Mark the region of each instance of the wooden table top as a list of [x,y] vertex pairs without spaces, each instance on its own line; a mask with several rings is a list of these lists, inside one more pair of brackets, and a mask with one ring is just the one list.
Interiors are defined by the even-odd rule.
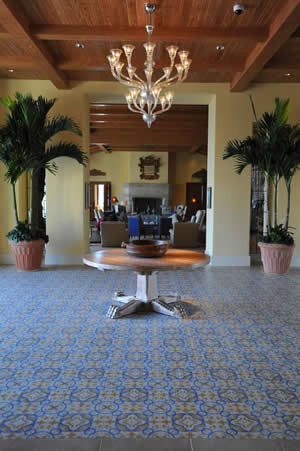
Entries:
[[191,270],[202,267],[208,264],[210,260],[210,257],[203,253],[189,250],[179,249],[169,249],[163,257],[153,258],[148,258],[132,257],[127,254],[125,249],[118,248],[116,249],[110,249],[87,254],[83,258],[84,264],[100,269],[121,270],[133,270],[138,272],[147,271],[162,271],[186,269]]

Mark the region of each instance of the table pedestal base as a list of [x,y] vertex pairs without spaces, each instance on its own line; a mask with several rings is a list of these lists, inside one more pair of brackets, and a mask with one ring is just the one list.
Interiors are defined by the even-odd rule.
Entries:
[[157,277],[156,272],[142,272],[137,274],[137,291],[135,296],[128,296],[120,291],[116,292],[113,301],[122,302],[125,305],[111,305],[109,308],[106,316],[112,319],[115,319],[135,313],[142,312],[155,312],[182,319],[188,317],[184,302],[181,301],[181,297],[179,295],[169,296],[158,296],[157,289]]

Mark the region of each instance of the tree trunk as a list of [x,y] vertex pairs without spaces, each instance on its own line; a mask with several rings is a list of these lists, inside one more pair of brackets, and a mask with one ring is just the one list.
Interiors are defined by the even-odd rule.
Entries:
[[34,237],[39,229],[44,228],[42,213],[42,202],[44,194],[45,180],[45,169],[41,169],[34,169],[32,172],[32,177],[31,184],[32,182],[31,194],[32,198],[31,199],[31,229]]
[[277,216],[278,218],[278,181],[277,176],[274,181],[274,227],[277,227],[278,223]]
[[286,211],[285,226],[285,230],[288,231],[289,220],[290,210],[290,204],[291,186],[291,181],[290,179],[287,183],[287,207]]
[[18,214],[16,198],[16,196],[15,183],[12,184],[13,196],[14,208],[16,223],[17,226],[19,222]]
[[28,223],[29,221],[29,184],[28,177],[28,173],[26,170],[25,176],[25,180],[26,198],[26,219]]
[[263,214],[263,236],[267,235],[270,223],[269,210],[269,177],[266,172],[264,175],[264,195]]

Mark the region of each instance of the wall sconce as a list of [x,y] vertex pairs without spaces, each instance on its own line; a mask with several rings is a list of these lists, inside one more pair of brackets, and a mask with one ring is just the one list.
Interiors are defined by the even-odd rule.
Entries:
[[118,202],[118,198],[115,196],[113,196],[112,199],[112,203],[117,203]]
[[191,201],[194,205],[197,201],[198,200],[194,197],[192,197]]

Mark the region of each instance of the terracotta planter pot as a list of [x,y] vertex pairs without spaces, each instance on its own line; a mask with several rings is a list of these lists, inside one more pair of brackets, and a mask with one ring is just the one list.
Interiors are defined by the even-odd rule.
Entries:
[[43,254],[44,247],[45,243],[44,240],[35,240],[33,241],[21,241],[17,243],[10,241],[9,242],[13,251],[16,269],[20,271],[34,271],[39,270],[41,265]]
[[261,252],[261,256],[265,273],[283,274],[288,272],[290,265],[295,245],[290,245],[258,242]]

